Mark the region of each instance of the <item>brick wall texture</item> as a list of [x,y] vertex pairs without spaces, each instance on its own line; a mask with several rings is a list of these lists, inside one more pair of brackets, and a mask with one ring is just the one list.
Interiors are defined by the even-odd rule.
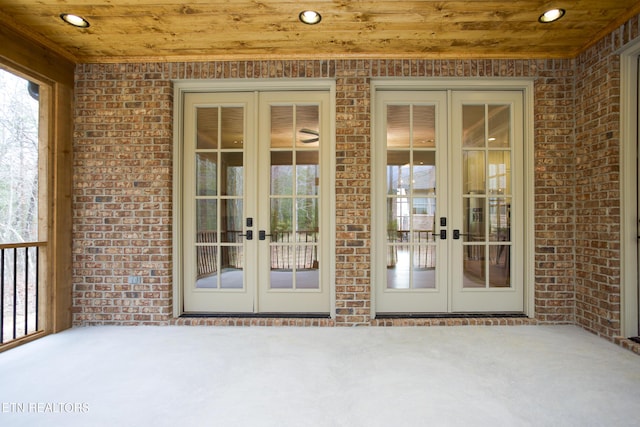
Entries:
[[[573,60],[302,60],[187,63],[79,64],[76,70],[75,139],[74,144],[74,324],[168,324],[172,323],[346,325],[444,324],[440,321],[371,321],[371,157],[370,79],[383,77],[404,78],[532,78],[535,83],[534,115],[535,259],[535,323],[577,323],[592,331],[611,338],[620,333],[619,282],[619,62],[614,50],[638,36],[637,17]],[[255,79],[259,78],[333,78],[336,82],[336,316],[335,320],[270,320],[260,319],[172,320],[172,215],[173,79]],[[142,276],[142,284],[129,284],[130,275]]]

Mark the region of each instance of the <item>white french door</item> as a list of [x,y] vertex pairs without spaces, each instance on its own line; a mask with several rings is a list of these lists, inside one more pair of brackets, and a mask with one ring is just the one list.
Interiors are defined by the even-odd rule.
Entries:
[[184,101],[183,186],[182,228],[184,313],[263,313],[267,312],[328,313],[330,308],[327,261],[329,257],[327,239],[329,215],[322,214],[328,198],[329,175],[322,172],[321,165],[330,153],[329,94],[321,91],[290,92],[186,93]]
[[377,313],[508,312],[522,312],[524,307],[523,278],[523,120],[522,93],[518,91],[379,91],[376,95],[376,117],[375,140],[380,142],[377,146],[375,169],[380,175],[375,182],[376,199],[375,216],[385,220],[376,222],[375,265]]

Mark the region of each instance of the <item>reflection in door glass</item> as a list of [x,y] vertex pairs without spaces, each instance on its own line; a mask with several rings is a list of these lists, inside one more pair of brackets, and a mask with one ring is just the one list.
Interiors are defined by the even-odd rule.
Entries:
[[244,285],[243,272],[243,240],[241,236],[243,228],[244,158],[244,109],[240,107],[207,107],[197,109],[196,174],[196,267],[197,274],[196,287],[204,289],[242,289]]
[[436,255],[435,246],[432,244],[422,244],[414,246],[413,278],[414,288],[421,289],[436,289],[436,273],[435,269],[436,261],[435,259]]
[[221,224],[219,241],[227,243],[236,243],[240,241],[243,227],[243,199],[220,199],[221,213]]
[[242,196],[243,194],[244,181],[243,152],[232,151],[234,152],[221,152],[221,164],[222,168],[221,173],[221,196]]
[[242,149],[244,142],[244,109],[241,107],[224,107],[221,111],[221,148],[226,149]]
[[485,105],[463,105],[463,213],[464,287],[510,287],[510,260],[511,246],[510,219],[512,182],[511,159],[511,110],[509,105]]
[[197,108],[197,134],[196,149],[218,149],[219,110],[216,106],[212,108]]
[[413,134],[414,148],[422,147],[435,148],[436,144],[436,139],[435,135],[436,131],[435,122],[435,106],[431,105],[423,106],[414,106]]
[[215,196],[217,193],[217,153],[204,152],[204,153],[196,153],[196,196]]
[[465,105],[462,110],[463,130],[463,148],[481,147],[485,147],[486,138],[485,137],[485,105]]
[[511,130],[510,121],[511,121],[509,105],[488,105],[488,145],[492,148],[507,148],[511,146],[510,140]]
[[314,150],[315,151],[304,151],[296,153],[296,187],[298,195],[312,195],[317,196],[319,187],[319,152]]
[[387,289],[435,289],[435,275],[436,245],[432,235],[435,231],[436,193],[435,111],[434,105],[387,105],[387,163],[386,172],[387,194]]
[[270,289],[319,289],[319,261],[317,255],[319,235],[319,201],[320,163],[319,148],[322,137],[319,130],[319,105],[304,105],[271,106],[271,137],[270,216],[269,251],[270,261]]
[[293,194],[293,153],[290,151],[276,151],[271,153],[271,171],[270,190],[272,195],[280,196]]
[[464,245],[464,255],[463,268],[464,272],[463,283],[463,288],[484,288],[486,282],[485,245]]
[[495,288],[496,287],[511,287],[510,278],[511,246],[509,243],[504,245],[500,245],[490,246],[490,258],[489,266],[490,264],[489,279],[489,287]]
[[288,105],[286,106],[271,106],[271,142],[270,146],[273,148],[291,148],[293,145],[294,135],[293,106]]
[[296,145],[298,147],[311,148],[315,148],[319,147],[320,134],[319,133],[319,105],[306,105],[302,106],[298,105],[296,108],[296,127],[298,134]]

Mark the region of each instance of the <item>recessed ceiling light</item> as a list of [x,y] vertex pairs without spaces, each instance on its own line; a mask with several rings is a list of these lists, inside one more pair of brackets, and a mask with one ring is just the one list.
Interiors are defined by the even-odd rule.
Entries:
[[544,23],[550,23],[558,20],[564,16],[566,12],[564,9],[550,9],[542,14],[538,19],[539,22]]
[[313,25],[319,23],[321,20],[321,16],[318,12],[310,10],[305,10],[307,11],[302,11],[299,15],[299,20],[304,23],[306,24]]
[[64,13],[60,15],[60,17],[63,21],[73,26],[81,28],[88,28],[90,25],[88,21],[82,17],[77,15],[65,13]]

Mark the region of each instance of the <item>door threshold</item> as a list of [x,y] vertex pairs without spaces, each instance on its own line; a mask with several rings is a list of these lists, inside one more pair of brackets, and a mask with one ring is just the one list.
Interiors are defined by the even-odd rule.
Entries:
[[296,319],[330,319],[330,313],[185,313],[178,317],[181,318],[270,318],[287,319],[291,318]]
[[467,313],[376,313],[376,319],[455,319],[478,318],[527,318],[526,313],[516,312],[471,312]]

